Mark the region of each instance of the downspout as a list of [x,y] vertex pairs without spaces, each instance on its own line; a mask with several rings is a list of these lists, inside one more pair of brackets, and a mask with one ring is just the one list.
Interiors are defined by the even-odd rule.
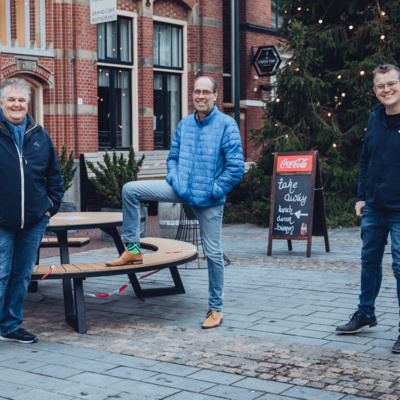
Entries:
[[240,82],[239,59],[240,56],[239,51],[239,0],[231,0],[231,57],[232,63],[231,67],[232,73],[232,97],[234,100],[234,109],[235,119],[240,129]]

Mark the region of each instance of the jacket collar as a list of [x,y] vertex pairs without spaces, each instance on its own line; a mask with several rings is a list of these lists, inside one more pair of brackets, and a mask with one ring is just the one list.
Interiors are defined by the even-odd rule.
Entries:
[[212,119],[215,114],[219,111],[216,105],[214,105],[214,107],[211,111],[206,117],[206,118],[200,121],[197,116],[198,115],[198,111],[195,112],[194,117],[195,120],[198,125],[203,126],[207,125]]

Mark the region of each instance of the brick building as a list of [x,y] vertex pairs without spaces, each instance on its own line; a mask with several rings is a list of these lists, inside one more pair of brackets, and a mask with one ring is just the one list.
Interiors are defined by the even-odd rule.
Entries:
[[[126,149],[132,144],[137,151],[154,151],[168,149],[176,125],[182,117],[193,112],[190,87],[195,77],[201,75],[213,75],[219,86],[218,108],[231,115],[234,110],[232,94],[232,14],[233,0],[117,0],[117,21],[90,25],[90,0],[0,0],[0,79],[19,77],[25,78],[32,86],[33,94],[29,112],[49,131],[57,148],[61,148],[64,144],[77,155],[87,152],[94,152],[107,148]],[[249,56],[260,46],[277,43],[276,29],[279,22],[274,2],[270,0],[239,0],[240,102],[241,129],[246,160],[251,160],[255,153],[249,137],[252,129],[260,127],[264,108],[262,102],[270,93],[259,88],[269,83],[269,77],[258,76]]]

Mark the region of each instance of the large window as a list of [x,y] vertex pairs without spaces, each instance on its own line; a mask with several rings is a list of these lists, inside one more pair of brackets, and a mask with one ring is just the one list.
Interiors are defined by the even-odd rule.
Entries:
[[128,148],[131,143],[131,133],[132,129],[131,114],[132,107],[131,100],[131,71],[115,68],[99,67],[98,72],[98,115],[99,137],[99,147],[106,148]]
[[181,76],[178,74],[173,74],[165,72],[155,72],[154,75],[154,150],[167,149],[170,147],[172,136],[181,118]]
[[122,64],[133,64],[132,27],[132,19],[124,17],[118,17],[117,21],[99,24],[97,26],[97,40],[98,60],[102,62]]
[[43,54],[43,52],[50,53],[46,46],[46,32],[45,9],[45,0],[16,0],[12,2],[11,0],[0,0],[0,39],[2,47],[2,52],[9,53],[29,55],[29,54],[36,55]]
[[97,25],[98,73],[98,138],[99,148],[118,149],[127,149],[132,143],[132,83],[133,49],[133,22],[131,18],[118,16],[118,20]]
[[153,59],[154,67],[181,69],[183,68],[183,57],[182,32],[183,30],[181,26],[170,25],[157,22],[154,23],[153,44]]
[[153,43],[154,87],[154,149],[158,150],[170,148],[171,140],[174,132],[181,118],[182,102],[182,82],[183,60],[183,27],[178,25],[173,25],[160,22],[154,22]]

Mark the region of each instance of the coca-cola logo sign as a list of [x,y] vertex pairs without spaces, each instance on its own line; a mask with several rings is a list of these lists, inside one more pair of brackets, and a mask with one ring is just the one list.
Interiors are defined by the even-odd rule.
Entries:
[[313,155],[309,155],[305,156],[278,156],[277,165],[277,172],[294,171],[300,172],[301,171],[312,171],[312,165]]

